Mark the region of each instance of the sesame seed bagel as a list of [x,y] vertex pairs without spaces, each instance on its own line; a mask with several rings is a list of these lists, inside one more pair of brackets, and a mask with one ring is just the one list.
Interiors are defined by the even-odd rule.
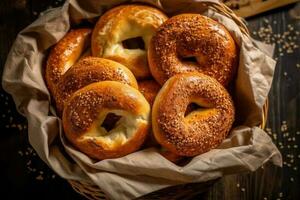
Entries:
[[138,82],[139,90],[144,96],[149,103],[152,108],[152,106],[153,104],[156,96],[159,91],[161,87],[156,81],[152,80],[143,80]]
[[[152,110],[152,125],[155,138],[160,144],[168,150],[180,156],[194,156],[208,151],[218,146],[227,135],[231,128],[233,122],[235,113],[232,99],[224,87],[214,79],[206,75],[193,72],[195,73],[188,73],[175,75],[166,82],[156,97]],[[197,104],[200,108],[193,110],[186,114],[187,106],[192,103]]]
[[[123,5],[111,9],[101,16],[94,29],[92,35],[92,55],[95,56],[107,58],[118,62],[129,68],[138,79],[148,77],[151,75],[148,67],[147,56],[147,51],[151,37],[153,36],[157,28],[167,19],[166,15],[157,9],[152,7],[141,5],[136,5]],[[145,47],[139,47],[139,44],[132,44],[133,47],[128,47],[124,46],[124,41],[140,37]]]
[[56,105],[58,113],[62,113],[65,101],[66,103],[71,95],[79,89],[92,83],[100,81],[117,81],[122,83],[127,84],[137,89],[138,87],[137,82],[134,76],[130,70],[124,66],[116,62],[107,59],[95,57],[85,57],[79,61],[66,72],[61,78],[58,84],[59,89],[54,97],[56,101]]
[[[75,92],[65,106],[63,114],[63,126],[66,137],[74,146],[92,158],[100,160],[110,158],[115,158],[124,156],[139,149],[147,135],[149,124],[150,107],[148,103],[141,93],[136,89],[128,85],[114,81],[103,81],[101,82],[93,83]],[[110,113],[120,116],[120,118],[112,129],[108,131],[102,125],[106,117]]]
[[54,47],[51,51],[47,60],[46,68],[45,73],[45,78],[49,89],[52,94],[55,95],[57,90],[57,84],[60,79],[65,72],[77,61],[84,52],[87,47],[89,46],[90,42],[91,29],[75,29],[77,30],[72,30],[65,35]]
[[158,83],[162,84],[171,77],[176,74],[188,72],[199,72],[213,77],[223,85],[226,86],[234,76],[237,62],[237,49],[234,41],[230,34],[225,27],[212,19],[198,14],[182,14],[173,17],[166,21],[163,25],[159,27],[156,33],[151,40],[148,52],[148,60],[151,73]]

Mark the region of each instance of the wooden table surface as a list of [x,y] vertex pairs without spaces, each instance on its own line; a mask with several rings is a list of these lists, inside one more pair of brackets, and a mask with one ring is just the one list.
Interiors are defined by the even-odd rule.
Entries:
[[[284,164],[282,169],[269,164],[257,170],[256,172],[226,176],[216,181],[194,186],[187,185],[182,188],[190,194],[181,193],[182,189],[178,190],[167,191],[170,199],[198,199],[217,200],[222,199],[231,200],[240,199],[244,200],[257,199],[291,199],[295,200],[300,199],[299,169],[300,157],[299,149],[300,143],[300,59],[299,41],[300,20],[291,17],[295,4],[289,6],[264,13],[264,14],[247,19],[248,26],[254,38],[276,45],[274,57],[278,60],[273,83],[269,97],[270,104],[266,129],[282,153]],[[11,96],[0,87],[0,170],[1,175],[0,196],[5,197],[21,197],[21,199],[37,198],[48,199],[83,199],[83,197],[75,192],[66,181],[55,175],[38,157],[28,142],[27,133],[27,120],[18,114]],[[1,77],[6,57],[17,33],[37,18],[40,12],[52,7],[63,5],[63,0],[0,0],[0,73]],[[144,199],[158,199],[156,194]]]

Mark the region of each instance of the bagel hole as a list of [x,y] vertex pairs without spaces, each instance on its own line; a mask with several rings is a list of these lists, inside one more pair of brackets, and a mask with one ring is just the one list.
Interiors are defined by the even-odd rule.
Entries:
[[124,48],[129,49],[138,49],[145,50],[145,45],[144,41],[142,37],[136,37],[134,38],[130,38],[122,41],[122,44]]
[[199,109],[204,108],[195,103],[191,103],[187,106],[184,116],[185,117],[191,113],[192,112]]
[[122,116],[117,115],[113,113],[108,113],[105,118],[102,124],[101,123],[101,127],[105,129],[108,132],[112,130],[120,119],[121,119]]
[[197,63],[198,62],[196,57],[194,56],[190,56],[186,57],[181,57],[181,61],[191,63]]

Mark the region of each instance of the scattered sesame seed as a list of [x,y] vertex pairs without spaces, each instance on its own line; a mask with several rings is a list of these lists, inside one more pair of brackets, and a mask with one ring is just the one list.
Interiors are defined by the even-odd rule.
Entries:
[[21,156],[23,156],[23,152],[22,151],[18,151],[18,154]]
[[44,178],[40,175],[39,174],[36,178],[36,180],[43,180]]

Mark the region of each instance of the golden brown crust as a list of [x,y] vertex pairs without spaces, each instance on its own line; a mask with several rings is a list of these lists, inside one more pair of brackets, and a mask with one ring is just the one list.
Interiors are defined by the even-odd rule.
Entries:
[[[161,145],[170,151],[178,155],[185,156],[194,156],[208,151],[213,148],[217,147],[227,135],[231,127],[234,120],[234,106],[230,96],[224,87],[211,77],[197,73],[187,73],[185,74],[175,75],[166,82],[156,98],[152,110],[152,125],[155,138]],[[185,111],[190,103],[196,103],[203,108],[202,109],[194,111],[185,116]]]
[[72,94],[83,87],[95,82],[104,81],[117,81],[122,83],[127,84],[137,89],[138,87],[137,82],[134,76],[130,70],[124,66],[116,62],[107,59],[95,57],[85,57],[79,61],[72,67],[63,75],[58,83],[58,87],[59,89],[54,97],[55,97],[58,113],[62,113],[64,105],[68,100]]
[[63,37],[54,47],[51,51],[47,61],[45,73],[45,78],[49,89],[52,94],[55,95],[57,90],[57,84],[63,74],[77,61],[80,56],[88,46],[90,42],[91,29],[75,29],[77,30],[72,30]]
[[[65,106],[63,114],[63,125],[66,137],[69,141],[81,151],[93,158],[98,159],[103,159],[120,157],[130,153],[138,149],[143,143],[148,131],[149,125],[149,121],[150,107],[147,101],[139,91],[125,84],[113,81],[103,81],[101,82],[93,83],[75,92]],[[89,135],[92,129],[98,131],[97,127],[100,126],[98,119],[101,113],[113,111],[114,110],[118,110],[125,111],[136,118],[134,118],[137,127],[130,137],[127,129],[119,134],[120,135],[128,137],[128,140],[121,142],[116,141],[112,138],[106,140],[104,135]]]
[[139,81],[138,83],[139,87],[139,91],[141,92],[149,103],[152,108],[152,106],[153,104],[156,96],[159,91],[161,87],[156,81],[152,80],[145,80],[143,81]]
[[[233,39],[225,27],[217,22],[207,17],[197,14],[183,14],[172,17],[161,26],[159,28],[151,40],[148,52],[148,59],[150,70],[154,78],[161,84],[162,84],[169,78],[176,74],[181,73],[197,71],[213,77],[219,81],[222,85],[226,86],[233,77],[236,69],[237,59],[237,48]],[[184,59],[183,58],[193,57],[197,60],[193,62]]]
[[[123,5],[111,9],[101,16],[93,31],[92,38],[92,55],[95,56],[111,59],[117,61],[129,68],[138,79],[144,78],[150,76],[147,60],[147,51],[149,42],[155,31],[167,18],[162,12],[155,8],[148,6],[131,4],[133,5]],[[132,38],[136,38],[141,36],[145,44],[145,50],[137,49],[128,49],[123,47],[122,41]]]

